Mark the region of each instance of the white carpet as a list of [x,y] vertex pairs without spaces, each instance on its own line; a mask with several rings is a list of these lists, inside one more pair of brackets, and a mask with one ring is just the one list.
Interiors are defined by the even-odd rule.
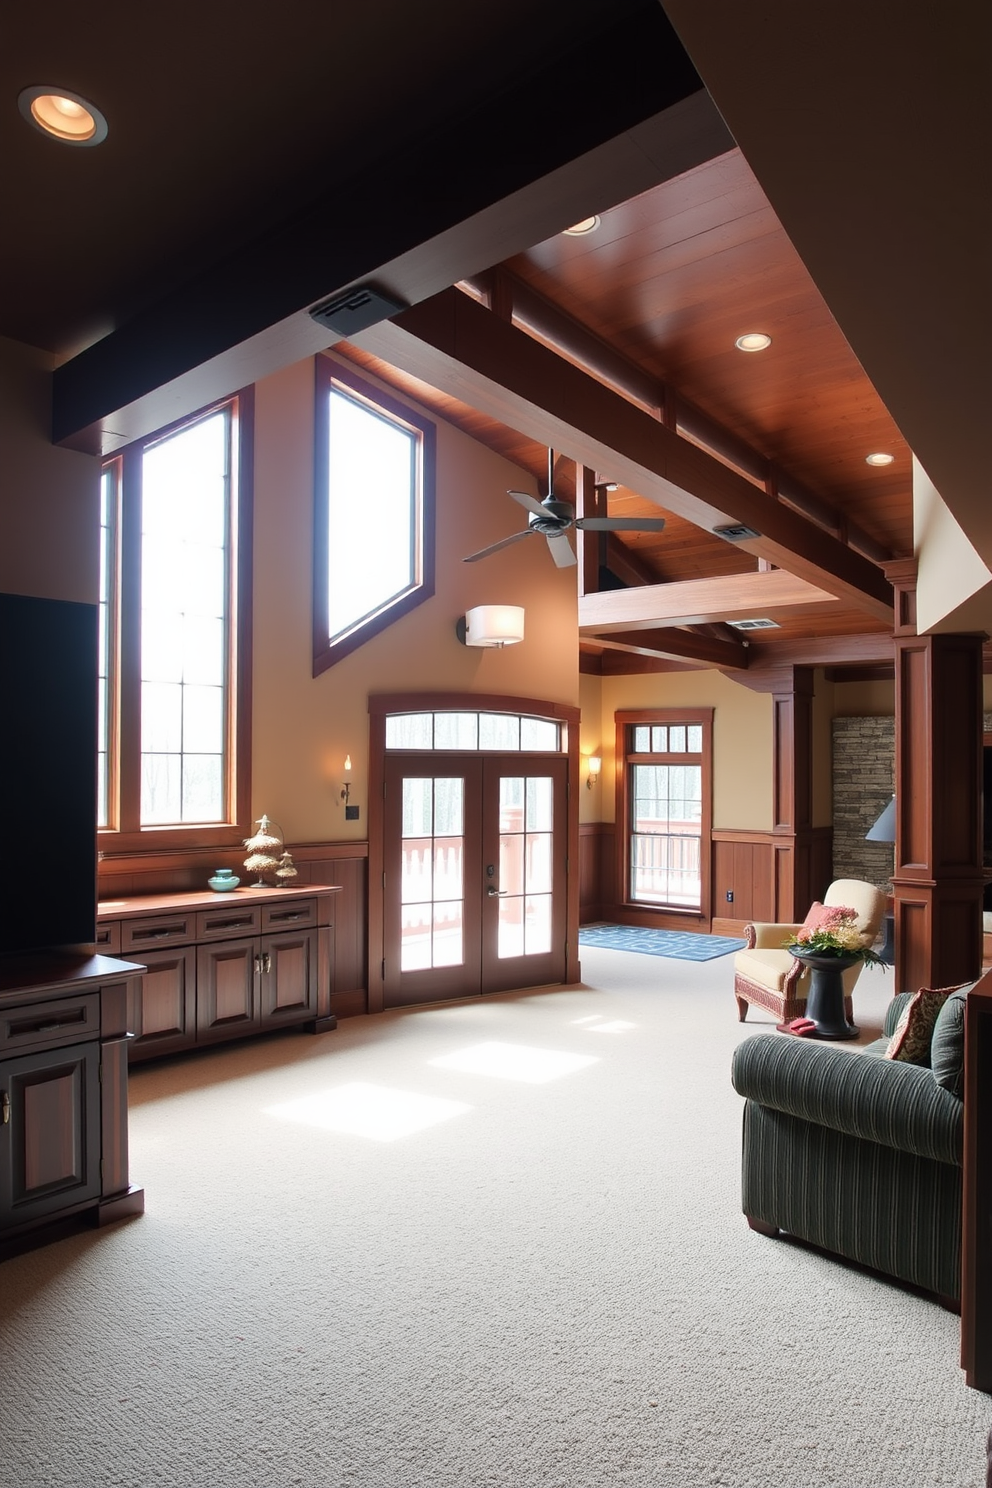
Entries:
[[[0,1482],[6,1488],[289,1488],[805,1488],[980,1488],[991,1402],[966,1388],[958,1363],[958,1322],[933,1302],[799,1246],[750,1233],[739,1208],[740,1105],[729,1083],[730,1054],[739,1038],[772,1025],[754,1014],[742,1029],[731,992],[731,959],[697,964],[584,948],[585,987],[353,1020],[320,1039],[296,1035],[228,1048],[132,1072],[132,1175],[147,1186],[147,1215],[112,1230],[62,1242],[1,1266]],[[868,1038],[876,1033],[892,978],[875,971],[855,999]]]

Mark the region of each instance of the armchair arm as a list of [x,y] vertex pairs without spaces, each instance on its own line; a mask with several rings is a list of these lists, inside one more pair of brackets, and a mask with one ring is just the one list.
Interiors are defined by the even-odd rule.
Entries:
[[795,936],[801,928],[801,922],[797,924],[760,922],[751,922],[744,926],[749,949],[758,948],[767,948],[782,949],[789,938]]
[[827,1048],[817,1042],[761,1034],[745,1040],[734,1053],[732,1080],[737,1092],[762,1106],[869,1141],[953,1165],[962,1164],[963,1103],[937,1084],[928,1068]]

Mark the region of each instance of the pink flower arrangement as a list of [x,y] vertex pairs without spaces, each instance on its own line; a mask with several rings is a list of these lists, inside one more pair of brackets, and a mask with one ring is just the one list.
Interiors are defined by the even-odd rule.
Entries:
[[856,956],[868,965],[881,964],[881,958],[865,944],[863,934],[857,927],[858,912],[851,907],[816,905],[810,913],[805,924],[784,945],[795,952],[839,956]]

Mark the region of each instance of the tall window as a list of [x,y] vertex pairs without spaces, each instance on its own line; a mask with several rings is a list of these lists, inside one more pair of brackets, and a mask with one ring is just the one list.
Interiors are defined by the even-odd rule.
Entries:
[[710,770],[711,710],[669,710],[617,714],[618,756],[624,763],[618,775],[623,820],[626,824],[624,873],[627,903],[676,911],[709,914]]
[[247,814],[247,735],[247,670],[250,556],[247,543],[248,477],[245,460],[249,395],[242,394],[129,448],[104,468],[102,490],[101,651],[101,691],[102,829],[119,834],[101,844],[105,847],[147,845],[149,832],[173,833],[184,842],[236,840]]
[[434,425],[325,357],[316,358],[314,605],[314,675],[330,666],[434,593]]

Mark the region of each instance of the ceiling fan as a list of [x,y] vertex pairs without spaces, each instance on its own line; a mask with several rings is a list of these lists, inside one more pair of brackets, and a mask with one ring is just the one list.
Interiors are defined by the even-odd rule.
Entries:
[[535,533],[545,537],[554,562],[560,568],[576,565],[577,559],[565,534],[571,528],[593,531],[645,531],[660,532],[666,526],[663,518],[576,517],[574,505],[556,498],[554,490],[554,450],[548,449],[548,494],[541,503],[527,493],[510,489],[506,493],[529,512],[528,527],[465,558],[464,562],[475,562]]

